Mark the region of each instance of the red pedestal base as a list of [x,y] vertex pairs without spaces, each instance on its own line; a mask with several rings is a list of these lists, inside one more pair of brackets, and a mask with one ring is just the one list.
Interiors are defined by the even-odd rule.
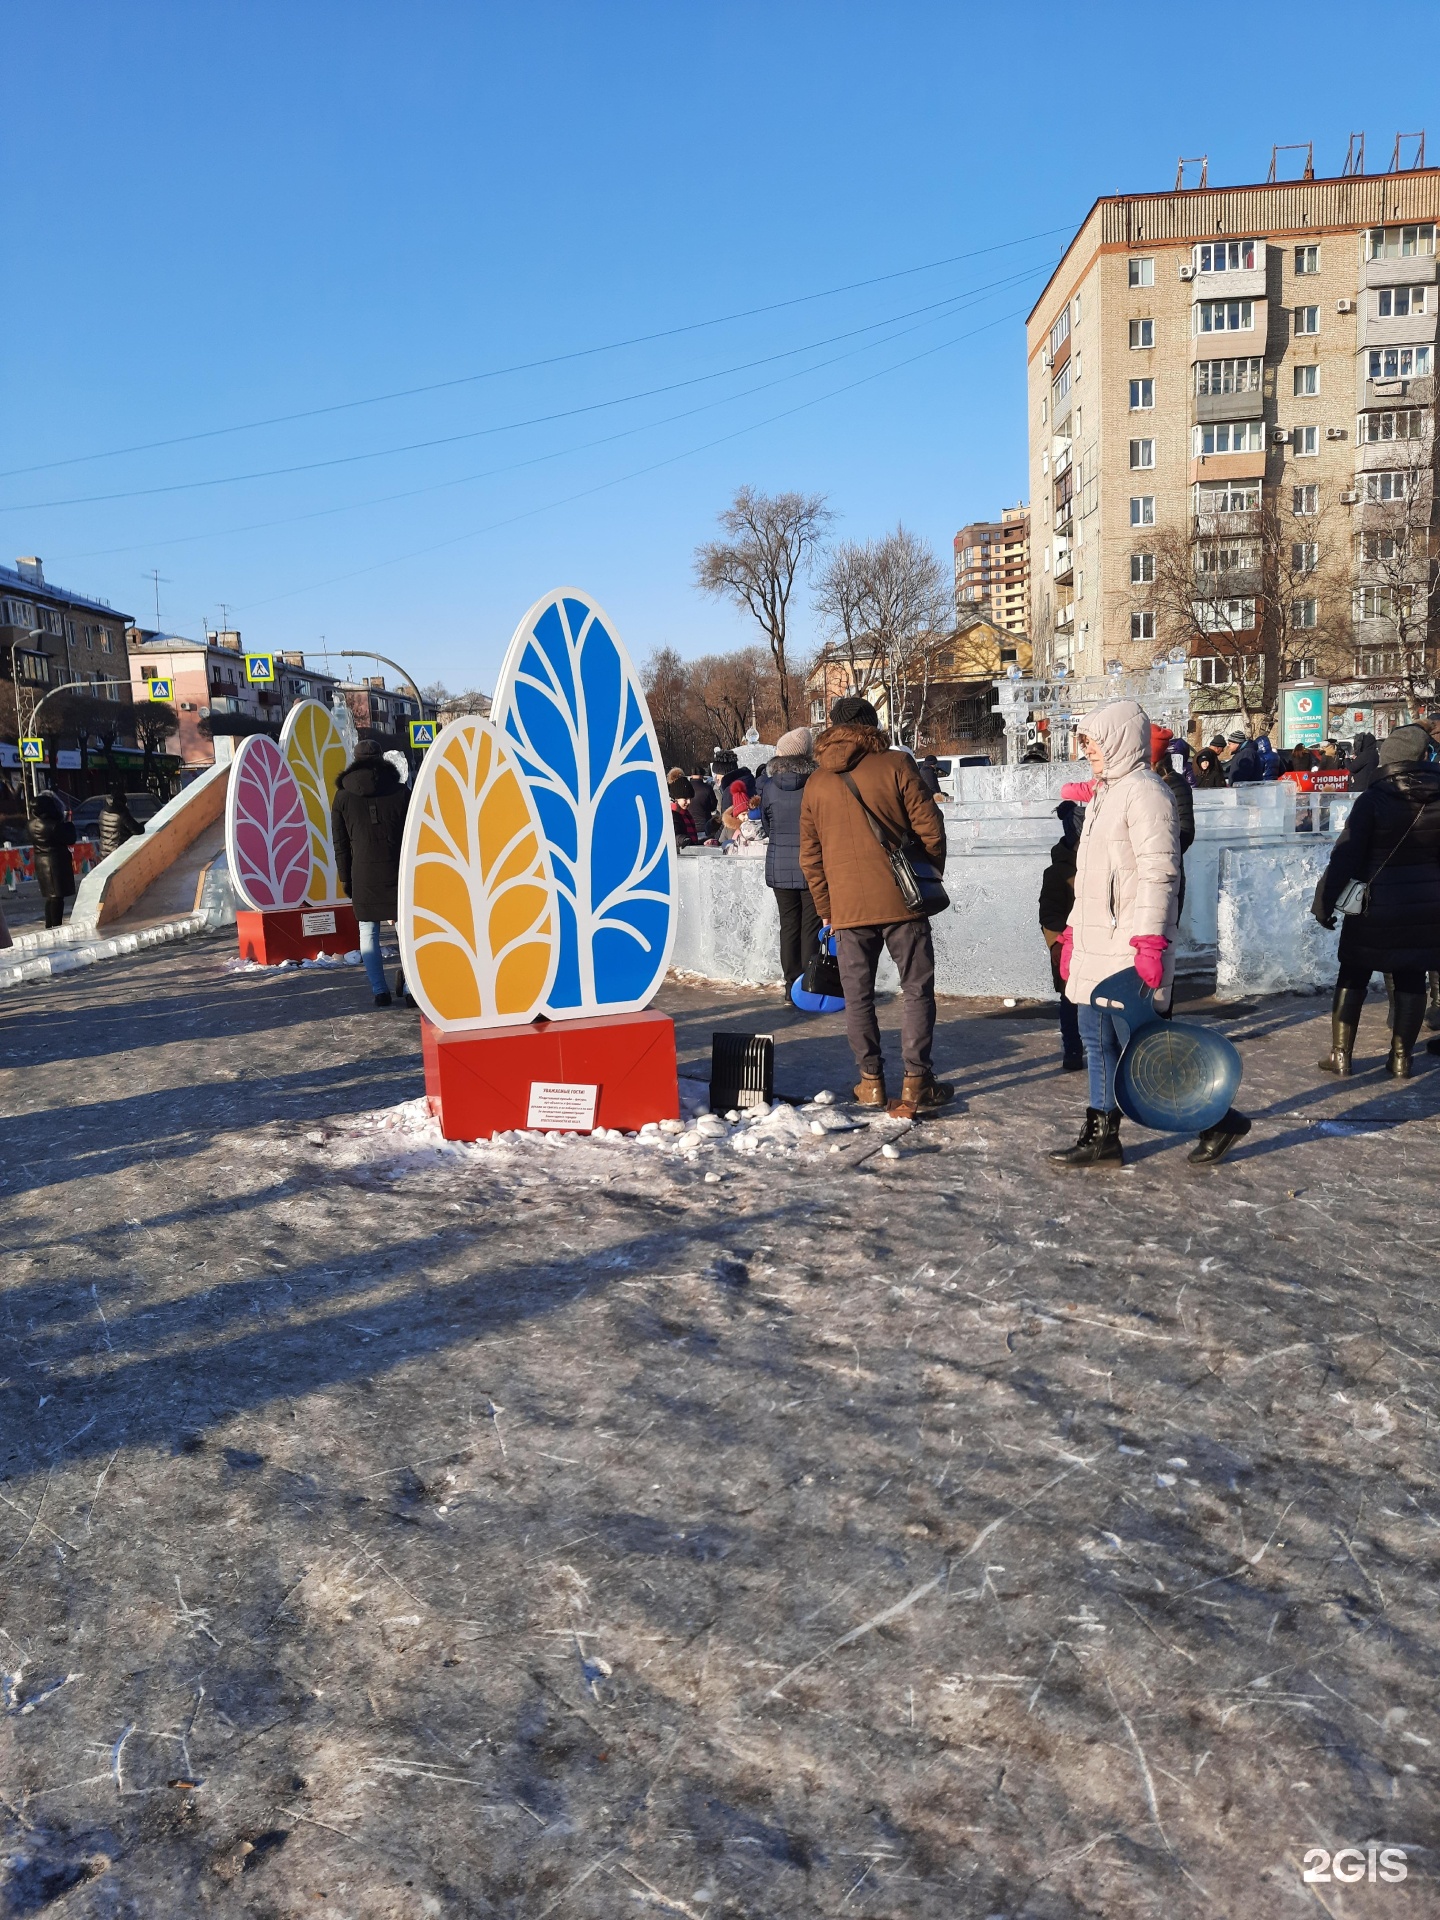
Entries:
[[[342,954],[359,950],[359,932],[353,909],[343,902],[332,907],[285,910],[239,910],[236,917],[240,957],[262,964],[311,959],[323,954]],[[307,932],[304,924],[308,921],[312,930]]]
[[597,1088],[593,1125],[632,1131],[649,1122],[679,1118],[676,1051],[673,1020],[657,1012],[641,1012],[546,1022],[479,1032],[444,1032],[421,1018],[427,1099],[446,1139],[469,1141],[528,1126],[532,1085],[538,1083]]

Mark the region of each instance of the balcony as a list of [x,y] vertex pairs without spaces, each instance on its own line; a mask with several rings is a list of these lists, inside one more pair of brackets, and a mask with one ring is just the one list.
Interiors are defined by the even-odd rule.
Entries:
[[1367,363],[1363,355],[1358,359],[1357,411],[1363,411],[1392,408],[1401,405],[1433,406],[1435,402],[1434,380],[1430,377],[1369,380],[1367,376]]
[[1225,393],[1207,393],[1194,395],[1194,424],[1204,424],[1219,421],[1259,419],[1264,415],[1265,396],[1260,389],[1252,391]]
[[1435,254],[1389,259],[1375,259],[1367,261],[1364,268],[1364,285],[1367,289],[1408,284],[1434,284],[1437,279],[1437,262]]
[[1258,264],[1252,268],[1234,268],[1218,272],[1197,272],[1190,284],[1192,304],[1202,300],[1245,298],[1259,301],[1266,297],[1267,287],[1266,283],[1265,246],[1259,245],[1256,250]]
[[1262,515],[1259,508],[1246,510],[1217,512],[1197,510],[1194,517],[1194,533],[1196,537],[1259,536],[1262,530]]
[[[1381,318],[1368,310],[1362,320],[1360,332],[1362,349],[1392,346],[1401,347],[1435,343],[1437,336],[1437,312]],[[1370,294],[1366,303],[1374,299]]]

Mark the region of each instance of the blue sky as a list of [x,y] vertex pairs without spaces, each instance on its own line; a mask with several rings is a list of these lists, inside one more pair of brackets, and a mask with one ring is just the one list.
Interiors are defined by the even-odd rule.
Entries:
[[1351,128],[1368,129],[1371,168],[1385,165],[1395,131],[1424,125],[1432,63],[1393,50],[1430,44],[1433,8],[1387,6],[1386,56],[1367,58],[1353,7],[1138,7],[768,4],[368,4],[364,1],[48,3],[8,14],[4,164],[8,293],[0,376],[0,556],[41,553],[51,577],[153,622],[156,568],[165,626],[194,633],[228,613],[250,646],[376,646],[425,679],[489,685],[519,615],[551,586],[577,583],[605,602],[638,659],[665,643],[689,655],[750,640],[741,618],[694,593],[691,554],[738,483],[825,492],[850,538],[906,522],[947,554],[956,527],[1024,496],[1023,319],[1070,230],[1098,194],[1171,185],[1177,155],[1209,152],[1212,184],[1264,178],[1273,141],[1315,140],[1317,172],[1338,172]]

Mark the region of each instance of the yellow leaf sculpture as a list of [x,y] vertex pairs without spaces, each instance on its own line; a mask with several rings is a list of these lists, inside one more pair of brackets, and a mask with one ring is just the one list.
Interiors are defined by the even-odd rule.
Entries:
[[401,855],[399,937],[406,982],[425,1015],[439,1028],[451,1030],[523,1024],[536,1016],[553,984],[558,952],[554,887],[544,835],[528,788],[505,741],[486,720],[463,716],[444,727],[423,761],[409,806]]
[[310,835],[312,874],[308,897],[313,905],[328,905],[342,900],[331,830],[331,813],[337,782],[347,763],[345,743],[332,713],[319,702],[309,699],[298,702],[290,711],[281,734],[280,748],[301,793]]

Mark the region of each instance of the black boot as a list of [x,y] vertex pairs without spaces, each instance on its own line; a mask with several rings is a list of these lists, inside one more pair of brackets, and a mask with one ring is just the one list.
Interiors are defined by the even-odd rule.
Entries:
[[1217,1124],[1201,1133],[1196,1146],[1186,1158],[1191,1165],[1212,1165],[1218,1163],[1235,1143],[1251,1131],[1251,1121],[1231,1108]]
[[1318,1061],[1318,1069],[1346,1077],[1351,1076],[1353,1051],[1365,994],[1365,989],[1336,983],[1332,1005],[1332,1049],[1330,1055]]
[[1394,995],[1394,1021],[1391,1047],[1385,1069],[1393,1077],[1406,1079],[1411,1078],[1413,1049],[1425,1018],[1426,998],[1424,992],[1404,992],[1397,990]]
[[1431,972],[1427,975],[1428,1001],[1425,1023],[1431,1030],[1440,1030],[1440,972]]
[[1069,1148],[1051,1151],[1047,1157],[1060,1165],[1083,1166],[1104,1163],[1123,1165],[1124,1159],[1119,1133],[1121,1114],[1117,1109],[1107,1112],[1087,1106],[1084,1125],[1075,1145]]

